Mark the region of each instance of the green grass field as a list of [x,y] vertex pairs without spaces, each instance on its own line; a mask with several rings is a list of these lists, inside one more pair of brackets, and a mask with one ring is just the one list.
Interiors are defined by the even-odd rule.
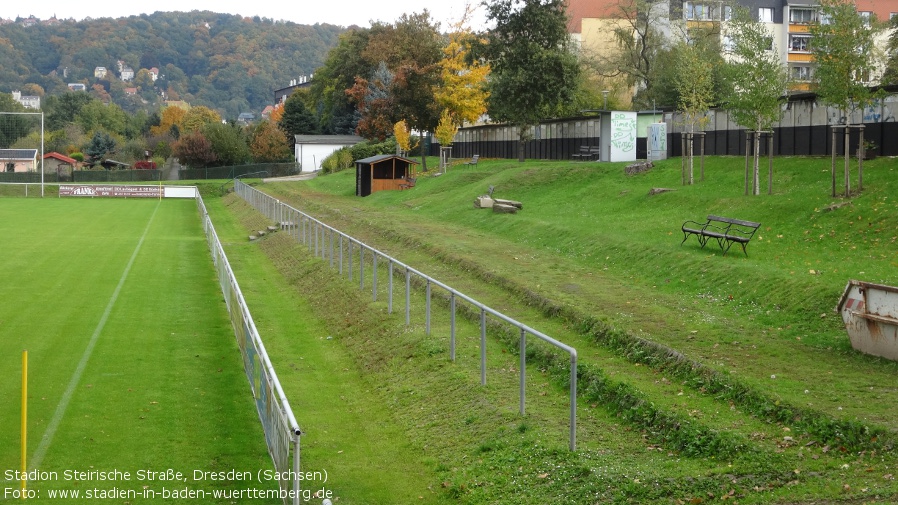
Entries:
[[[232,490],[245,488],[276,489],[276,483],[204,481],[196,483],[194,472],[251,471],[272,467],[200,224],[194,201],[6,198],[0,201],[0,336],[5,351],[0,355],[0,469],[4,488],[19,489],[19,481],[8,481],[9,472],[20,469],[21,350],[28,349],[28,467],[50,477],[28,484],[42,503],[60,503],[48,495],[54,490],[102,493],[136,491],[138,499],[122,495],[108,503],[165,503],[185,501],[161,498],[162,489]],[[128,472],[131,477],[113,481],[91,480],[90,472]],[[168,469],[184,473],[185,481],[166,479]],[[234,503],[234,499],[214,499],[210,494],[200,502]],[[67,475],[66,471],[88,472],[85,476]],[[256,500],[252,503],[276,503],[280,500]]]

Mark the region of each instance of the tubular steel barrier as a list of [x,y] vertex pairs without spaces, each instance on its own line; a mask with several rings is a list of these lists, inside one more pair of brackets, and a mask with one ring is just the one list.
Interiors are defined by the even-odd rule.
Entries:
[[264,431],[267,447],[279,477],[280,496],[285,504],[291,503],[295,505],[300,504],[300,438],[302,434],[263,343],[213,225],[201,196],[197,191],[196,202],[202,219],[204,230],[235,334],[242,356],[245,370]]
[[[525,415],[526,355],[527,336],[531,335],[570,354],[570,451],[576,451],[576,428],[577,354],[576,349],[536,330],[484,304],[368,245],[240,181],[235,179],[235,192],[257,210],[289,233],[318,257],[334,266],[335,260],[341,276],[346,269],[349,280],[353,280],[354,246],[358,249],[358,276],[360,289],[364,289],[366,253],[371,256],[372,273],[371,278],[373,300],[377,301],[378,261],[387,261],[390,274],[387,288],[388,296],[388,312],[393,313],[393,274],[397,267],[405,272],[405,324],[410,325],[410,304],[411,276],[415,275],[425,283],[425,332],[430,336],[431,324],[431,301],[433,287],[437,287],[449,293],[450,317],[450,359],[455,362],[456,308],[458,298],[480,310],[480,362],[481,384],[486,385],[486,338],[487,314],[520,329],[520,387],[519,413]],[[339,251],[337,259],[334,252],[335,238]],[[346,244],[346,258],[344,258],[344,240]]]

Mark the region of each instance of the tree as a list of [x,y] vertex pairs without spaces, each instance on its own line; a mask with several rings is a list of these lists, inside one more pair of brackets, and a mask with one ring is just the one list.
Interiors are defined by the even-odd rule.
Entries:
[[[395,75],[389,90],[394,108],[394,118],[403,118],[411,129],[421,132],[432,132],[438,124],[440,109],[434,95],[435,89],[441,84],[441,69],[439,64],[442,57],[443,39],[439,32],[439,24],[433,22],[427,10],[409,15],[403,14],[395,24],[378,31],[373,31],[366,52],[383,55],[383,59]],[[422,170],[427,170],[426,153],[422,151]]]
[[206,139],[210,142],[215,158],[208,166],[229,166],[245,164],[251,157],[249,147],[241,128],[235,124],[227,124],[219,122],[211,122],[203,125],[200,131]]
[[866,19],[857,12],[854,2],[849,0],[820,0],[819,16],[826,22],[817,22],[811,25],[811,50],[815,63],[814,77],[818,96],[828,105],[838,108],[845,119],[846,124],[850,123],[850,113],[864,107],[873,101],[873,96],[868,86],[876,69],[878,58],[874,42],[877,35],[882,29],[875,19]]
[[441,73],[441,83],[434,93],[436,101],[451,118],[462,124],[466,122],[473,123],[486,112],[486,102],[489,95],[485,84],[491,67],[483,61],[471,59],[471,46],[476,40],[474,34],[468,29],[464,27],[463,20],[449,36],[449,42],[443,49],[443,57],[440,63]]
[[204,167],[211,166],[218,158],[213,150],[211,142],[200,132],[191,132],[184,135],[174,144],[173,151],[174,156],[182,163],[188,166],[197,167]]
[[[850,193],[849,158],[849,134],[853,113],[872,103],[874,96],[868,85],[876,69],[878,60],[874,40],[882,28],[875,18],[865,19],[857,12],[854,2],[849,0],[820,0],[819,16],[826,22],[818,22],[811,25],[811,50],[816,64],[814,76],[818,96],[825,104],[838,108],[842,116],[840,122],[845,125],[845,170],[844,177],[846,198]],[[832,196],[836,196],[835,153],[834,149],[831,168],[832,180]],[[860,165],[858,187],[862,189],[862,165]]]
[[92,162],[96,162],[110,153],[115,152],[116,146],[115,140],[106,132],[97,131],[83,150],[84,153],[90,156]]
[[[772,42],[772,35],[764,24],[753,19],[746,8],[738,8],[727,28],[727,35],[733,43],[728,50],[730,59],[724,67],[724,75],[729,85],[724,87],[722,101],[731,113],[736,123],[746,128],[754,130],[753,183],[753,194],[758,195],[760,191],[759,178],[759,153],[761,132],[770,130],[772,126],[782,116],[781,106],[786,100],[786,93],[790,80],[788,70],[781,63],[775,46]],[[769,174],[768,192],[772,192],[771,181],[773,174]],[[749,188],[746,182],[746,195]]]
[[882,79],[882,84],[886,85],[891,84],[898,84],[898,16],[893,16],[888,23],[889,39],[887,51],[889,56],[887,61],[885,70]]
[[684,41],[678,44],[678,68],[675,78],[675,86],[679,96],[678,108],[683,114],[687,147],[687,151],[684,156],[686,164],[683,183],[691,185],[694,181],[693,159],[694,145],[694,134],[696,130],[704,127],[708,121],[707,112],[711,107],[714,97],[713,70],[714,61],[704,57],[700,47]]
[[45,101],[46,119],[46,128],[49,130],[58,130],[75,121],[76,116],[83,106],[94,100],[88,93],[68,91],[60,95],[48,97]]
[[523,162],[525,157],[524,148],[532,126],[542,119],[563,114],[567,103],[572,102],[578,81],[579,69],[575,56],[569,49],[570,44],[564,0],[494,0],[487,4],[488,20],[496,24],[487,36],[487,43],[480,46],[480,51],[492,68],[489,83],[488,113],[493,120],[512,123],[519,130],[519,161]]
[[387,67],[385,62],[381,62],[371,79],[357,78],[354,86],[346,92],[357,105],[360,116],[356,132],[367,139],[381,141],[385,140],[392,132],[394,110],[392,97],[390,90],[394,76]]
[[417,144],[413,146],[411,143],[411,132],[405,120],[402,120],[394,124],[393,130],[398,149],[406,153],[412,150]]
[[288,97],[282,108],[283,109],[278,125],[288,137],[290,146],[294,145],[293,144],[294,135],[309,134],[314,134],[318,133],[318,127],[316,119],[314,115],[308,108],[304,100],[304,94],[298,90]]
[[210,108],[203,106],[196,106],[187,110],[181,123],[181,132],[190,132],[199,131],[204,125],[212,123],[221,123],[221,118],[219,114]]
[[282,129],[278,128],[272,121],[261,121],[254,130],[250,149],[255,162],[266,163],[290,161],[293,156],[287,137]]
[[105,104],[97,100],[93,100],[82,107],[75,116],[75,122],[81,127],[82,131],[87,132],[97,129],[101,129],[111,133],[124,135],[129,118],[127,114],[116,104]]
[[182,122],[187,111],[183,108],[175,106],[166,106],[162,111],[158,125],[150,128],[151,135],[160,136],[170,134],[177,140]]
[[639,108],[655,107],[655,102],[665,103],[664,96],[656,90],[658,82],[661,78],[659,71],[671,45],[665,33],[665,28],[670,26],[670,13],[666,3],[649,0],[620,0],[612,9],[616,12],[605,22],[610,24],[609,35],[617,47],[616,51],[610,50],[594,51],[587,48],[584,55],[585,64],[603,77],[611,80],[622,78],[627,86],[635,87],[634,107]]
[[457,121],[452,115],[448,109],[444,109],[441,114],[441,119],[435,130],[435,137],[440,145],[440,168],[445,171],[448,166],[449,153],[451,152],[451,145],[458,130]]
[[336,46],[330,50],[323,66],[317,70],[311,88],[311,98],[319,111],[319,126],[324,133],[339,134],[355,134],[358,119],[356,105],[346,91],[354,86],[356,76],[370,76],[377,62],[373,65],[363,58],[362,54],[367,46],[370,35],[370,29],[353,29],[341,35]]
[[[0,148],[10,148],[18,139],[26,136],[31,129],[32,122],[28,120],[27,116],[15,114],[0,114]],[[20,103],[12,98],[10,94],[4,93],[0,93],[0,112],[25,112],[26,110]]]

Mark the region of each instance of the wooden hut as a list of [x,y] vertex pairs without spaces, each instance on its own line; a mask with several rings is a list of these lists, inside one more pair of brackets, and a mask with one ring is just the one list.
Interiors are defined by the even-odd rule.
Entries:
[[364,197],[378,191],[387,190],[400,190],[413,187],[416,179],[416,168],[417,162],[397,155],[378,155],[356,161],[356,195]]

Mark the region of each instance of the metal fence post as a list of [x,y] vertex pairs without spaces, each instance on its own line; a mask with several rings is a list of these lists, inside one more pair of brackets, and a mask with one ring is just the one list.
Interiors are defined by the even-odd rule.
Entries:
[[486,384],[486,313],[485,309],[481,308],[481,316],[480,320],[481,332],[480,352],[481,356],[481,384],[485,386]]
[[405,312],[406,326],[410,325],[410,278],[411,274],[409,268],[406,268],[405,283]]
[[569,436],[570,442],[570,451],[576,451],[576,432],[577,386],[577,355],[575,349],[571,354],[570,399],[570,432]]
[[378,256],[375,250],[373,254],[372,277],[372,299],[375,303],[377,300],[377,283],[378,261]]
[[526,331],[521,327],[520,334],[520,344],[519,348],[520,354],[520,405],[519,410],[522,417],[525,413],[525,399],[526,377]]
[[425,331],[426,335],[430,335],[431,321],[431,284],[430,279],[427,279],[426,284],[426,292],[425,315]]
[[388,284],[388,313],[392,315],[393,309],[393,262],[391,257],[388,264],[388,275],[389,279]]
[[360,241],[359,246],[359,271],[360,289],[363,289],[364,285],[364,250],[365,250],[364,246]]
[[454,363],[456,356],[456,299],[455,294],[453,291],[450,295],[450,358]]

